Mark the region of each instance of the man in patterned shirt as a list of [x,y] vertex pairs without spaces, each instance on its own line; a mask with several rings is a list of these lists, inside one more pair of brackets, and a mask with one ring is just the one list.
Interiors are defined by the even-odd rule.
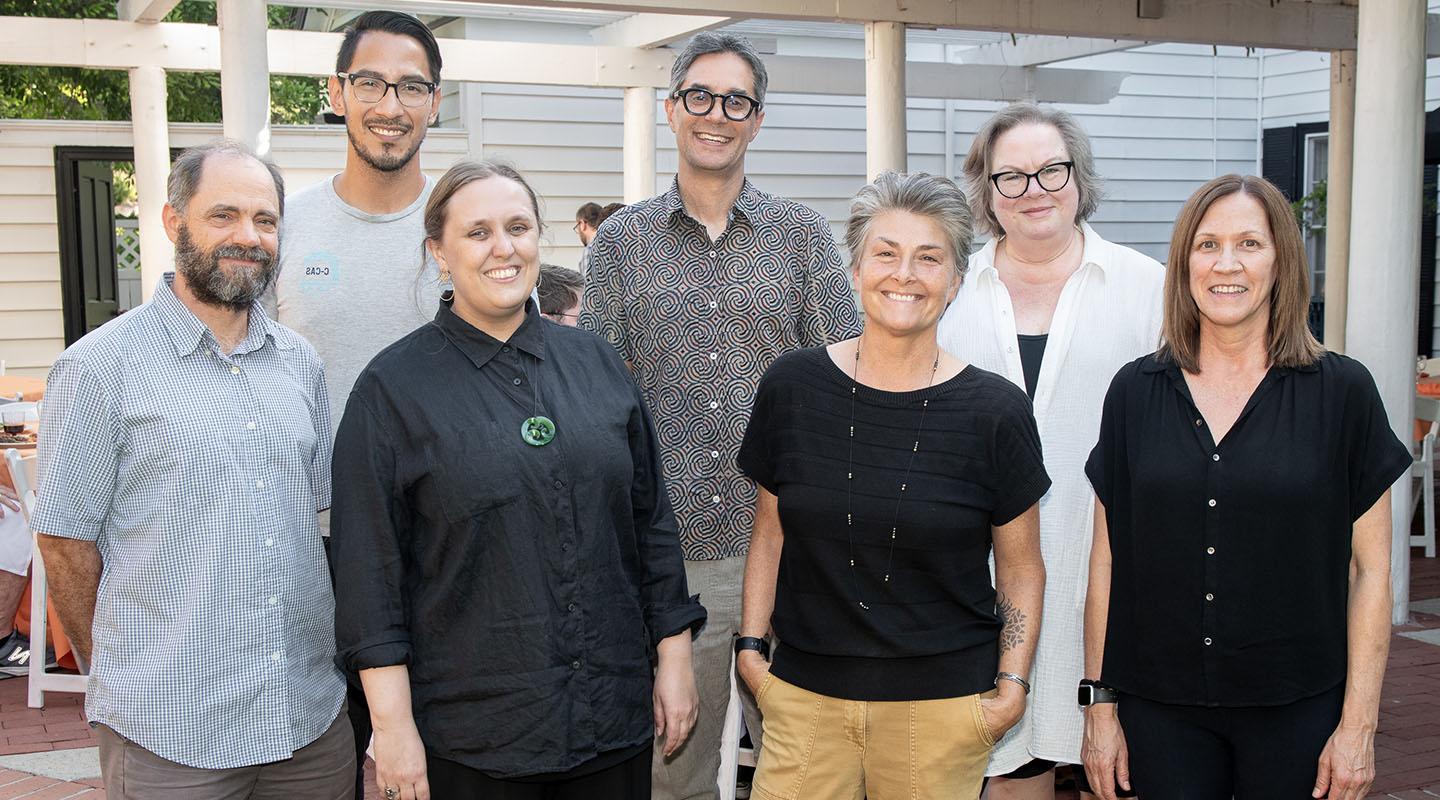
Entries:
[[[675,59],[665,109],[680,154],[676,181],[666,193],[618,211],[602,224],[591,244],[581,324],[609,339],[632,367],[654,417],[661,445],[664,473],[679,522],[689,585],[707,609],[710,618],[695,644],[694,661],[700,700],[699,717],[689,742],[668,762],[655,753],[653,796],[675,800],[716,797],[721,731],[728,702],[732,640],[739,630],[743,571],[754,515],[756,488],[736,467],[735,460],[760,376],[777,356],[794,348],[819,346],[860,333],[856,309],[833,236],[824,218],[805,206],[760,192],[744,176],[744,154],[761,127],[767,76],[763,62],[747,40],[710,31],[693,37]],[[751,735],[758,745],[759,729],[753,701],[742,688]]]
[[175,273],[166,275],[149,302],[100,327],[63,352],[50,372],[39,437],[39,496],[33,522],[50,575],[52,598],[77,652],[90,664],[86,716],[98,726],[101,765],[109,798],[175,800],[292,796],[328,800],[353,798],[355,759],[351,728],[344,716],[345,683],[334,662],[334,603],[317,523],[317,510],[329,507],[330,411],[322,365],[308,342],[266,316],[257,299],[273,277],[284,191],[279,171],[236,142],[220,142],[184,152],[172,166],[163,221],[175,247]]

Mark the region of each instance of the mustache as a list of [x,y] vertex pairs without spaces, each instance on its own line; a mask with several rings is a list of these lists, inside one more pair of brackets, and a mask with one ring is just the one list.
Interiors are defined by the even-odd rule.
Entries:
[[254,261],[264,267],[269,267],[274,258],[270,252],[259,246],[250,247],[234,244],[226,244],[213,249],[211,256],[213,260],[226,259],[233,259]]
[[413,126],[410,123],[404,116],[390,117],[386,117],[376,115],[365,118],[364,123],[367,126],[376,125],[386,127],[393,127],[407,132],[411,131]]

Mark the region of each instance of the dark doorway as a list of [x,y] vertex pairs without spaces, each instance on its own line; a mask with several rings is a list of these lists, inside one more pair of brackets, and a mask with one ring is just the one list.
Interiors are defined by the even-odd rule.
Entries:
[[[117,219],[116,204],[125,194],[133,194],[133,151],[129,148],[107,147],[55,147],[56,188],[64,334],[67,346],[101,325],[139,303],[138,240],[135,219]],[[128,197],[129,216],[133,217],[134,197]]]

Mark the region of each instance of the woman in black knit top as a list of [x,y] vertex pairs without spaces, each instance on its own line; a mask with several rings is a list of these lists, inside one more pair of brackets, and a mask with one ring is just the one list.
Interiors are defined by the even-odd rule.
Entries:
[[[964,195],[952,181],[928,175],[886,173],[856,194],[847,228],[854,280],[867,318],[862,336],[826,347],[798,351],[777,359],[762,380],[739,457],[740,467],[761,486],[747,567],[738,666],[764,713],[764,738],[753,790],[761,798],[977,797],[992,744],[1023,714],[1028,675],[1039,632],[1045,570],[1039,552],[1037,503],[1049,486],[1028,398],[1009,381],[953,358],[938,348],[935,327],[963,279],[971,241],[971,217]],[[772,628],[783,645],[769,665],[763,639]],[[987,562],[994,546],[995,583]]]

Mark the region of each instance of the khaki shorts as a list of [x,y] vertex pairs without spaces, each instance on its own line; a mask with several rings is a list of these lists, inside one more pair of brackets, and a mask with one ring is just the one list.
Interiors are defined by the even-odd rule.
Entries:
[[763,744],[752,789],[763,800],[921,800],[971,800],[979,797],[985,769],[995,740],[982,715],[979,702],[995,692],[936,700],[891,702],[842,700],[810,692],[767,674],[756,696],[763,715]]

